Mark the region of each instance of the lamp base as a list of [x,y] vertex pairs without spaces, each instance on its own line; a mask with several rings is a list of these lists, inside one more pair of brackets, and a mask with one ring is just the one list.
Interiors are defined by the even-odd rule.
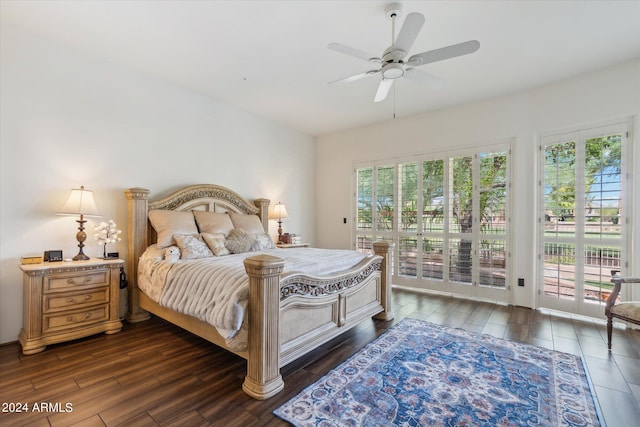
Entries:
[[80,216],[80,220],[75,221],[79,223],[78,232],[76,235],[76,238],[79,243],[78,245],[79,249],[79,253],[72,259],[75,261],[82,261],[91,259],[83,252],[84,244],[85,239],[86,241],[87,236],[84,230],[84,224],[87,222],[85,221],[82,214]]
[[282,226],[282,221],[280,218],[278,221],[278,244],[282,244],[283,243],[282,238],[283,231]]
[[82,251],[72,258],[74,262],[75,261],[81,261],[88,260],[91,258],[82,252]]

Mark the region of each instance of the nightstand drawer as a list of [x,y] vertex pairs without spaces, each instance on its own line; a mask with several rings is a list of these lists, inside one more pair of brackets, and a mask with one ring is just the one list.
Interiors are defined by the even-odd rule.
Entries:
[[62,329],[69,329],[78,326],[83,326],[92,323],[104,321],[109,318],[109,306],[106,305],[101,306],[81,311],[61,313],[57,315],[46,315],[43,319],[43,333],[45,334],[51,332],[58,331]]
[[109,270],[96,270],[98,271],[84,272],[71,272],[48,277],[45,276],[44,292],[66,291],[80,287],[85,287],[107,286],[109,277],[108,278]]
[[43,296],[43,312],[46,313],[72,308],[77,308],[109,302],[109,288],[105,286],[101,288],[80,293],[51,294]]

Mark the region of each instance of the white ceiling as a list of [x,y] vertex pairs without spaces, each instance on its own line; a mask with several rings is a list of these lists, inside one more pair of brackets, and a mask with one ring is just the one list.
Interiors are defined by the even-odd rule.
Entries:
[[354,82],[329,85],[331,81],[374,68],[371,64],[327,49],[327,44],[336,42],[378,55],[391,44],[391,21],[385,17],[385,1],[330,1],[326,0],[270,1],[141,1],[46,1],[1,0],[1,19],[32,30],[105,59],[208,95],[215,99],[281,123],[310,135],[319,135],[390,119],[394,113],[399,117],[527,89],[640,57],[640,1],[402,1],[404,13],[421,12],[427,20],[410,53],[416,53],[474,39],[481,42],[480,50],[474,54],[423,66],[421,70],[441,78],[445,83],[438,89],[406,79],[397,82],[385,101],[373,103],[379,75]]

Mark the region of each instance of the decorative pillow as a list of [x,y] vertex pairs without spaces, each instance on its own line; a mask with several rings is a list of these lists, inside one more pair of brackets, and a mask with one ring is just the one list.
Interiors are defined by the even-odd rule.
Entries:
[[149,219],[157,234],[157,248],[162,249],[174,244],[173,236],[176,234],[197,234],[198,230],[192,212],[163,210],[151,210],[149,213]]
[[264,228],[260,219],[257,215],[246,215],[234,213],[229,213],[232,222],[234,227],[237,228],[242,229],[248,233],[252,234],[263,233],[265,232]]
[[230,254],[230,251],[226,248],[225,243],[225,233],[218,233],[212,234],[206,233],[202,233],[201,235],[207,245],[212,252],[216,256],[222,256]]
[[196,259],[208,257],[212,257],[214,255],[199,234],[191,234],[187,235],[183,234],[175,234],[173,237],[181,251],[181,259]]
[[253,235],[240,228],[236,228],[231,231],[227,237],[225,244],[226,247],[230,252],[235,254],[249,252],[256,241]]
[[268,249],[274,249],[275,245],[272,239],[268,234],[264,233],[256,233],[254,236],[255,242],[252,246],[251,251],[258,251]]
[[229,215],[225,213],[202,211],[193,211],[193,214],[200,233],[208,233],[214,235],[217,233],[223,233],[225,237],[234,227],[234,226]]

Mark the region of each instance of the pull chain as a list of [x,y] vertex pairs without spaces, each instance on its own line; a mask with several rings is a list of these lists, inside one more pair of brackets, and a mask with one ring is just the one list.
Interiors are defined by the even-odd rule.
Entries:
[[396,83],[394,83],[393,86],[393,119],[397,118],[396,117]]

